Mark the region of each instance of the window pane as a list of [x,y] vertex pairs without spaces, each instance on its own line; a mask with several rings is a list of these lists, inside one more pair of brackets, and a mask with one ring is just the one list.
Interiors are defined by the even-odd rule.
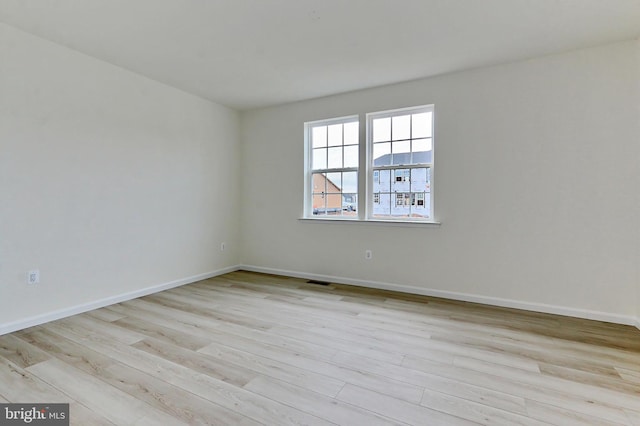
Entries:
[[357,186],[357,172],[344,172],[342,182],[343,186],[342,187],[342,191],[346,193],[357,193],[358,189]]
[[327,173],[326,178],[327,176],[327,192],[331,192],[335,193],[337,192],[341,192],[342,182],[342,172],[336,172],[334,173]]
[[420,152],[431,151],[432,149],[432,139],[430,138],[428,139],[421,139],[413,140],[412,143],[412,148],[413,152]]
[[391,154],[391,143],[378,143],[373,145],[373,151],[374,165],[379,166],[390,165],[391,163],[390,152]]
[[327,127],[325,126],[312,127],[312,147],[315,148],[325,147],[327,143]]
[[428,113],[412,114],[412,138],[417,138],[432,137],[432,112],[426,112]]
[[390,141],[391,139],[391,118],[384,118],[380,119],[373,119],[373,142]]
[[359,162],[358,154],[359,150],[357,145],[353,146],[346,146],[344,149],[344,167],[357,167]]
[[392,175],[392,192],[410,192],[410,169],[394,169]]
[[358,122],[353,122],[349,123],[344,123],[344,145],[357,145],[359,140],[359,127]]
[[321,148],[319,149],[314,149],[312,154],[313,166],[313,170],[323,169],[327,168],[327,148]]
[[357,196],[354,192],[350,194],[343,194],[343,201],[342,210],[343,210],[342,214],[349,216],[355,216],[355,212],[357,211]]
[[312,198],[312,213],[315,215],[326,214],[326,195],[323,193],[313,193]]
[[315,193],[321,193],[326,192],[326,178],[324,173],[313,173],[312,178],[312,192]]
[[410,125],[411,115],[405,115],[403,116],[397,116],[392,118],[392,140],[409,139],[410,137]]
[[394,154],[399,153],[407,153],[411,151],[411,144],[409,140],[405,140],[407,141],[392,142],[392,149]]
[[378,174],[378,179],[374,179],[373,188],[373,192],[390,192],[391,177],[390,179],[391,174],[390,170],[381,170],[373,172]]
[[407,164],[411,163],[410,145],[410,141],[408,139],[407,141],[395,142],[392,143],[393,157],[392,164],[396,165]]
[[342,195],[339,193],[328,193],[327,196],[326,207],[326,211],[328,215],[341,215],[342,209]]
[[337,146],[342,145],[342,124],[332,125],[328,126],[328,146]]
[[430,192],[430,185],[428,179],[428,168],[417,168],[415,169],[411,169],[411,192]]
[[328,148],[328,161],[327,168],[342,168],[342,147],[336,147],[334,148]]
[[322,214],[326,214],[326,178],[325,174],[319,173],[314,173],[312,176],[312,213],[315,215]]

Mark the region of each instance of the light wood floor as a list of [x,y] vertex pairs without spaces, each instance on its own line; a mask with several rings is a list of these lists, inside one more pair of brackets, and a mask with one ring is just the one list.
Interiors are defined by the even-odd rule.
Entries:
[[0,402],[71,402],[71,424],[88,425],[117,424],[179,425],[184,424],[256,425],[317,424],[363,425],[394,424],[431,425],[485,424],[490,425],[640,425],[640,331],[631,327],[339,285],[324,286],[308,284],[303,280],[244,272],[237,272],[0,337]]

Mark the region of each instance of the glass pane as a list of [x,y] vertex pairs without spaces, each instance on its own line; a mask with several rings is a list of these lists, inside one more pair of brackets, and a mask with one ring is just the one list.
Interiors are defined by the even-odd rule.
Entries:
[[357,167],[359,162],[358,154],[359,150],[357,145],[353,146],[346,146],[344,149],[344,167]]
[[312,192],[315,193],[322,193],[326,192],[326,177],[324,173],[313,173],[312,176]]
[[378,166],[391,165],[390,151],[391,153],[391,143],[378,143],[373,145],[373,151],[374,165]]
[[394,169],[392,173],[392,192],[406,192],[410,191],[410,169]]
[[428,179],[428,168],[417,168],[415,169],[411,169],[411,192],[416,192],[421,193],[430,191],[430,185]]
[[332,125],[328,126],[328,146],[337,146],[342,145],[342,124]]
[[347,194],[343,192],[343,206],[342,204],[343,215],[355,216],[355,212],[357,211],[357,195],[354,193]]
[[432,137],[432,112],[426,112],[428,113],[412,114],[412,138],[417,138]]
[[314,149],[312,155],[312,162],[313,166],[312,166],[314,170],[327,168],[327,148],[321,148],[319,149]]
[[312,200],[312,213],[315,215],[326,214],[326,195],[323,193],[313,193]]
[[384,118],[380,119],[373,119],[373,142],[390,141],[391,139],[391,118]]
[[392,143],[393,157],[393,161],[392,159],[394,165],[409,164],[411,163],[410,145],[410,141],[408,139],[407,141],[395,142]]
[[357,182],[357,172],[344,172],[342,182],[343,185],[341,190],[345,193],[358,193]]
[[328,148],[328,161],[327,168],[341,168],[343,163],[342,162],[342,147],[337,147],[333,148]]
[[340,172],[336,172],[334,173],[327,173],[327,192],[341,192],[342,182],[342,173]]
[[327,215],[341,215],[342,209],[342,195],[339,193],[327,193],[326,210]]
[[326,126],[312,127],[312,147],[315,148],[325,147],[327,143],[327,130]]
[[410,127],[411,115],[406,115],[404,116],[397,116],[392,118],[392,140],[409,139],[410,137]]
[[357,145],[359,140],[359,122],[353,122],[349,123],[344,123],[344,145]]
[[373,173],[378,173],[378,179],[374,179],[373,188],[373,192],[390,192],[390,188],[391,178],[390,170],[378,170]]
[[430,138],[428,139],[421,139],[413,140],[412,143],[412,150],[415,154],[415,152],[420,152],[431,151],[432,149],[432,139]]

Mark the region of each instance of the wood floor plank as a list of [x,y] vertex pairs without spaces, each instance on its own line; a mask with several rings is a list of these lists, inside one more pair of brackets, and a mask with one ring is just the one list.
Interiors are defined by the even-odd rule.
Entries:
[[504,410],[475,402],[433,390],[426,389],[424,393],[421,405],[428,408],[479,423],[486,425],[521,426],[541,426],[545,424],[540,421],[524,415],[515,414]]
[[37,377],[31,373],[6,360],[0,359],[0,394],[5,402],[24,403],[36,402],[53,403],[70,403],[70,425],[94,425],[98,426],[107,425],[113,425],[113,423],[71,398],[67,395]]
[[244,366],[263,375],[277,379],[331,397],[335,397],[345,384],[344,381],[336,379],[304,369],[298,368],[288,364],[272,359],[247,352],[238,350],[222,344],[213,343],[199,351],[199,352],[236,364]]
[[528,415],[533,418],[551,424],[561,426],[581,426],[585,425],[594,426],[616,426],[627,425],[627,423],[619,423],[609,421],[585,414],[580,413],[563,408],[530,400],[526,401]]
[[369,410],[365,410],[324,396],[272,378],[260,377],[253,380],[246,385],[245,389],[287,405],[301,407],[309,413],[324,418],[336,424],[343,425],[381,425],[386,426],[398,423],[375,414]]
[[517,414],[526,414],[525,398],[471,384],[461,381],[395,366],[392,368],[376,360],[362,357],[357,357],[344,353],[340,353],[334,358],[338,364],[359,368],[409,382],[430,389],[434,389],[442,393],[462,398],[471,401],[487,405]]
[[281,425],[326,425],[331,423],[310,415],[296,408],[287,406],[247,391],[242,388],[201,373],[163,358],[127,345],[113,344],[108,340],[95,335],[81,336],[66,328],[52,324],[56,332],[72,340],[82,343],[95,350],[103,353],[125,364],[159,378],[181,389],[199,396],[228,409],[235,411],[256,422],[268,425],[274,424]]
[[640,426],[640,410],[636,411],[634,410],[625,410],[625,412],[628,418],[630,426]]
[[211,343],[213,339],[204,338],[199,336],[195,336],[153,323],[152,321],[147,321],[141,318],[129,316],[114,320],[113,324],[129,330],[132,330],[145,336],[169,343],[186,349],[195,351]]
[[120,363],[113,359],[67,339],[48,330],[39,330],[20,337],[52,354],[60,360],[100,379],[112,386],[171,415],[188,424],[216,424],[220,425],[237,424],[252,424],[247,418],[189,393],[174,388],[161,380]]
[[96,310],[85,312],[85,316],[86,315],[105,322],[112,322],[125,317],[119,314],[114,313],[105,308],[101,308]]
[[218,323],[211,324],[207,322],[199,325],[193,323],[192,319],[186,320],[177,320],[172,314],[169,318],[164,314],[142,309],[132,309],[121,304],[109,308],[126,314],[130,318],[142,319],[169,330],[174,330],[179,333],[208,340],[224,341],[229,337],[247,339],[267,345],[280,347],[288,351],[312,355],[321,359],[330,360],[338,351],[321,344],[294,339],[288,336],[279,336],[260,330],[229,323],[222,324]]
[[26,368],[30,372],[63,392],[70,397],[78,401],[103,417],[116,424],[166,424],[181,425],[185,423],[172,416],[166,414],[135,398],[128,394],[108,385],[95,377],[87,374],[57,359],[53,358],[49,360]]
[[127,330],[113,325],[113,324],[96,319],[84,314],[74,316],[57,321],[60,324],[68,327],[77,329],[89,333],[99,334],[103,336],[108,336],[115,341],[125,344],[131,344],[143,340],[146,336],[131,330]]
[[522,370],[501,366],[488,362],[466,358],[458,358],[454,363],[455,366],[496,375],[506,374],[513,379],[534,386],[539,386],[545,389],[568,392],[572,394],[606,402],[612,405],[616,405],[623,408],[634,408],[638,407],[640,396],[623,388],[616,391],[596,385],[577,382],[560,377],[529,372]]
[[96,375],[101,371],[115,363],[115,360],[84,346],[63,338],[46,328],[40,328],[21,335],[21,339],[57,358],[64,362],[90,374]]
[[185,424],[293,425],[426,424],[591,425],[640,426],[640,332],[635,328],[600,322],[340,284],[314,285],[303,279],[238,271],[5,335],[0,337],[0,402],[69,402],[72,425]]
[[621,407],[608,401],[599,401],[596,394],[585,395],[584,393],[575,396],[567,389],[558,390],[535,384],[530,384],[513,377],[505,372],[502,376],[471,369],[429,361],[422,358],[416,358],[406,357],[404,364],[405,368],[388,365],[387,369],[405,380],[416,382],[422,380],[420,372],[445,377],[481,387],[560,407],[566,407],[572,410],[585,414],[624,424],[627,419]]
[[165,412],[183,422],[192,425],[258,425],[258,423],[233,410],[221,406],[192,393],[174,386],[153,376],[122,364],[116,363],[101,372],[99,377],[104,381],[138,399],[147,403],[153,407]]
[[422,406],[405,402],[394,398],[390,396],[371,391],[347,383],[336,399],[390,418],[397,419],[405,423],[413,425],[471,425],[480,423],[470,421]]
[[205,356],[203,353],[191,351],[150,338],[148,338],[131,346],[137,349],[186,367],[192,370],[231,384],[241,387],[257,376],[256,373],[246,368],[217,358]]
[[52,356],[22,340],[16,336],[11,334],[0,336],[0,356],[10,361],[23,368],[45,361],[51,358]]
[[620,367],[615,367],[615,369],[621,378],[624,380],[634,384],[640,385],[640,372]]
[[[362,371],[356,368],[350,368],[297,354],[293,354],[276,348],[268,348],[261,345],[249,345],[245,343],[238,349],[283,362],[292,366],[327,376],[338,380],[342,380],[349,383],[357,384],[363,387],[385,393],[393,394],[398,398],[417,403],[419,403],[422,393],[422,388],[414,385],[376,374]],[[228,341],[224,343],[236,347],[234,343]],[[201,352],[207,352],[208,348],[203,348]]]

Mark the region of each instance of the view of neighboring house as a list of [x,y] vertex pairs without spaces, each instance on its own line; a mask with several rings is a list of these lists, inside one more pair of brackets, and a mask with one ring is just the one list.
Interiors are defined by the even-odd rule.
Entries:
[[[374,160],[373,187],[373,215],[380,217],[431,217],[431,166],[403,168],[402,165],[411,164],[432,165],[432,150],[412,153],[386,154]],[[312,178],[313,192],[313,215],[356,215],[357,205],[357,199],[356,194],[342,193],[342,188],[327,177],[326,173],[314,173]],[[398,164],[398,168],[390,167]]]
[[331,215],[356,215],[357,199],[356,194],[343,194],[341,188],[337,185],[323,173],[314,173],[312,180],[313,190],[312,201],[313,215],[320,215],[326,214]]
[[374,160],[373,187],[373,216],[410,217],[431,217],[431,167],[391,168],[382,168],[396,165],[417,164],[432,164],[432,151],[423,151],[422,152],[391,154],[384,155]]

